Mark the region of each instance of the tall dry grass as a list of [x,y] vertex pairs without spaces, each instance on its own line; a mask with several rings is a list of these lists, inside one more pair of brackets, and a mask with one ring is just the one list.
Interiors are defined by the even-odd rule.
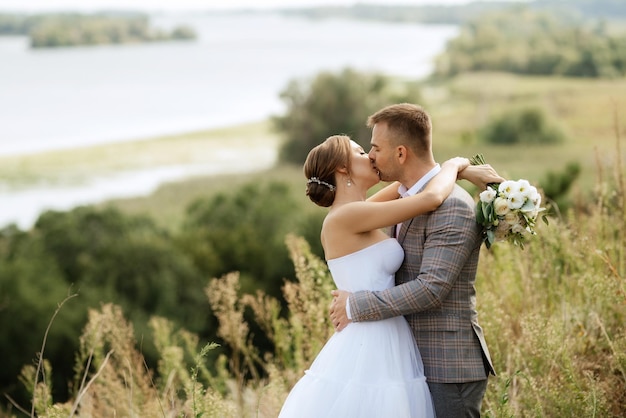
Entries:
[[[124,317],[120,307],[105,303],[100,310],[91,310],[80,340],[80,348],[76,356],[76,379],[69,384],[74,390],[74,397],[66,403],[53,403],[50,387],[52,368],[42,355],[37,367],[30,365],[23,368],[21,380],[32,395],[32,411],[15,404],[16,413],[23,415],[54,418],[61,417],[267,417],[276,416],[289,389],[298,379],[333,331],[327,313],[333,284],[323,261],[312,255],[309,246],[302,238],[291,236],[286,238],[298,278],[298,283],[287,282],[283,288],[288,307],[288,316],[281,315],[281,306],[277,300],[259,292],[255,295],[241,295],[237,272],[209,281],[205,291],[219,322],[218,334],[229,348],[229,355],[220,355],[212,373],[206,363],[206,355],[216,344],[200,346],[198,337],[183,330],[176,330],[168,319],[153,317],[150,322],[159,356],[158,367],[154,371],[149,369],[134,338],[133,326]],[[252,309],[259,325],[275,345],[274,353],[263,358],[253,343],[249,325],[244,318],[245,309]],[[0,411],[0,417],[15,417],[14,412]]]
[[626,413],[626,255],[625,172],[621,162],[622,152],[618,130],[614,163],[608,168],[598,166],[596,187],[592,195],[577,202],[576,209],[552,219],[550,226],[541,225],[536,238],[523,252],[511,246],[498,245],[491,252],[483,251],[478,274],[480,320],[486,331],[499,376],[492,380],[485,404],[485,415],[495,417],[621,417]]
[[[611,166],[598,165],[594,193],[580,198],[567,214],[555,211],[549,226],[540,224],[537,235],[523,250],[503,243],[482,252],[477,281],[480,321],[484,327],[498,375],[491,378],[483,407],[485,417],[622,417],[626,411],[626,174],[623,165],[620,133],[616,126],[616,148]],[[333,285],[324,261],[312,254],[306,241],[294,236],[286,238],[298,281],[283,286],[289,310],[284,315],[278,302],[265,294],[241,295],[237,272],[210,281],[205,292],[219,320],[219,335],[228,347],[229,354],[220,356],[213,368],[206,365],[206,354],[214,345],[201,346],[197,336],[176,328],[164,318],[153,318],[150,323],[160,357],[156,370],[148,369],[133,334],[133,327],[125,319],[119,307],[109,304],[90,312],[77,355],[73,399],[63,404],[53,403],[49,385],[52,368],[42,355],[37,366],[25,366],[21,379],[32,393],[32,410],[15,405],[15,412],[0,412],[0,417],[14,417],[21,410],[24,415],[47,417],[276,417],[284,398],[332,332],[327,311]],[[274,345],[274,352],[263,357],[254,345],[243,311],[251,308],[259,326]]]

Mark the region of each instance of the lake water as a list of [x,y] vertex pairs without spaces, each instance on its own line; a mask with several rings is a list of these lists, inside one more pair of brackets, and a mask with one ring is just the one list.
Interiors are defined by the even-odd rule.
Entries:
[[[199,35],[197,41],[114,46],[83,47],[31,50],[25,37],[0,37],[0,155],[11,155],[110,142],[148,138],[152,136],[226,126],[263,119],[285,111],[278,94],[291,79],[312,77],[322,70],[335,71],[345,67],[413,78],[425,77],[431,70],[433,57],[442,51],[447,40],[457,34],[457,27],[448,25],[397,24],[339,20],[312,20],[268,14],[258,15],[155,15],[153,25],[167,28],[183,23],[193,26]],[[151,181],[142,187],[137,179],[145,177],[145,173],[129,173],[134,180],[132,187],[124,176],[107,180],[118,186],[103,187],[97,197],[86,191],[94,189],[94,184],[85,184],[82,188],[51,190],[23,190],[18,193],[41,196],[36,204],[29,198],[32,214],[25,219],[19,207],[25,204],[15,201],[18,192],[3,192],[0,178],[0,201],[6,202],[0,210],[0,225],[11,221],[27,228],[41,210],[48,208],[68,208],[76,204],[92,203],[112,197],[148,193],[162,181],[183,176],[185,171],[157,168]],[[71,195],[83,195],[83,199],[67,197]]]

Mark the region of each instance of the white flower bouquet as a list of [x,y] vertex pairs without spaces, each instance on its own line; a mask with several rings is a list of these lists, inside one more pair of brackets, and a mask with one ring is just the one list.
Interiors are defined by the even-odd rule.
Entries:
[[[497,241],[507,241],[519,246],[523,249],[525,240],[532,235],[536,235],[535,228],[538,215],[546,209],[541,207],[541,196],[537,189],[526,180],[522,179],[516,181],[508,180],[501,183],[490,183],[486,189],[480,193],[476,208],[476,221],[485,228],[484,235],[484,241],[488,249]],[[470,159],[472,164],[485,164],[483,156],[479,154]],[[544,223],[548,223],[547,218],[543,216]]]

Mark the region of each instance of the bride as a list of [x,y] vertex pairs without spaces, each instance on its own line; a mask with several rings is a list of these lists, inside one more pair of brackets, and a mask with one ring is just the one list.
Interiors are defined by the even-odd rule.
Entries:
[[[398,183],[392,183],[366,200],[367,190],[379,182],[379,177],[363,148],[346,136],[335,134],[310,151],[304,165],[304,173],[307,178],[306,193],[315,204],[330,208],[322,226],[321,240],[328,266],[337,288],[354,292],[360,290],[382,290],[394,286],[394,274],[403,262],[404,253],[399,243],[384,233],[381,229],[436,209],[451,192],[458,177],[482,184],[495,175],[490,166],[469,166],[469,160],[459,157],[448,160],[441,165],[441,171],[429,183],[423,191],[411,197],[398,199]],[[333,417],[350,418],[378,418],[382,417],[409,418],[435,417],[434,410],[420,354],[408,324],[402,315],[384,320],[352,323],[329,339],[304,375],[293,388],[282,407],[279,418]]]

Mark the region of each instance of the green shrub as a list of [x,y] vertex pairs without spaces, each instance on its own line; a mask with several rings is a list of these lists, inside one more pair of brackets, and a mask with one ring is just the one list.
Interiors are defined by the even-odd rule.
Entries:
[[561,172],[555,171],[548,171],[544,179],[540,182],[544,193],[546,197],[550,202],[551,206],[556,206],[557,212],[565,213],[572,205],[571,199],[567,195],[575,181],[579,176],[581,169],[580,164],[575,162],[569,162]]
[[286,114],[272,117],[273,128],[284,137],[279,156],[280,161],[301,165],[311,149],[329,136],[336,134],[346,134],[365,147],[369,143],[371,134],[370,129],[366,127],[366,121],[368,116],[384,106],[399,102],[420,102],[419,92],[415,84],[395,81],[381,75],[361,73],[350,69],[345,69],[338,73],[322,72],[312,80],[292,80],[280,95],[287,106]]
[[524,109],[510,111],[496,117],[487,123],[479,132],[479,137],[485,142],[489,144],[501,144],[506,145],[517,144],[540,145],[561,143],[564,139],[565,135],[556,125],[551,124],[543,111],[538,108],[526,108]]
[[266,183],[253,182],[245,185],[231,194],[221,193],[211,197],[198,199],[189,206],[184,224],[178,240],[181,249],[191,256],[194,264],[204,277],[219,277],[234,271],[241,272],[244,291],[249,292],[260,289],[276,297],[280,296],[280,291],[284,278],[293,277],[293,268],[284,241],[284,236],[295,228],[294,220],[299,212],[298,203],[290,193],[287,185],[278,182]]

